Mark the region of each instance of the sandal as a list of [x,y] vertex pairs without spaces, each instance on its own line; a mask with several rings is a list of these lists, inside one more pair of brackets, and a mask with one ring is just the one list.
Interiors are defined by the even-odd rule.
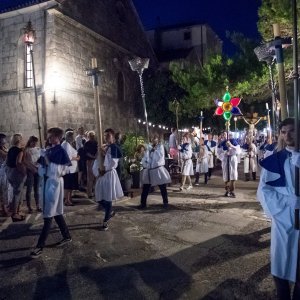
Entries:
[[11,216],[12,221],[15,222],[24,221],[25,220],[25,216],[17,214],[13,214],[15,215]]

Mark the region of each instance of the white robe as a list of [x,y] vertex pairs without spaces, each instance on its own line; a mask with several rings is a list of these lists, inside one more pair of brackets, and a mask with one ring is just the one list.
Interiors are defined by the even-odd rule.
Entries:
[[257,198],[260,202],[267,216],[272,219],[271,230],[271,275],[294,282],[296,281],[297,261],[299,235],[299,231],[294,229],[295,220],[293,203],[291,203],[291,198],[289,195],[295,194],[294,185],[294,166],[289,158],[284,161],[284,168],[286,179],[286,187],[274,187],[265,183],[279,178],[279,174],[273,173],[264,169],[262,169],[260,181],[257,193]]
[[47,179],[45,187],[45,198],[42,204],[43,214],[44,218],[48,218],[53,217],[57,215],[62,215],[64,211],[64,182],[62,176],[68,172],[68,166],[55,164],[54,163],[50,163],[47,168]]
[[186,150],[182,152],[180,150],[181,167],[181,171],[182,175],[187,176],[189,176],[194,175],[192,158],[192,153],[193,155],[191,144],[189,144],[186,146]]
[[256,172],[257,168],[257,149],[256,147],[252,142],[251,146],[251,150],[249,151],[243,149],[242,154],[244,158],[244,173],[255,172]]
[[76,160],[72,160],[73,157],[77,157],[78,153],[77,152],[68,142],[64,141],[61,145],[65,150],[67,153],[70,160],[72,164],[72,166],[69,166],[69,173],[76,173],[77,171],[78,162]]
[[208,168],[214,168],[214,163],[215,147],[217,146],[213,147],[211,145],[211,141],[207,141],[207,144],[205,144],[209,147],[210,151],[207,148],[208,152],[207,150],[208,160]]
[[164,167],[165,163],[165,154],[163,146],[164,145],[158,144],[153,152],[148,150],[146,151],[142,160],[143,168],[141,175],[141,184],[150,184],[154,186],[171,183],[170,175],[166,168]]
[[[105,156],[104,162],[105,174],[97,179],[95,186],[95,198],[98,203],[102,200],[108,201],[117,200],[124,196],[123,192],[118,175],[116,171],[118,164],[119,158],[112,158],[111,153],[111,149],[109,146]],[[95,177],[99,177],[99,163],[97,158],[93,165],[93,172]]]
[[197,173],[207,173],[208,171],[209,166],[208,162],[209,156],[209,152],[206,146],[204,145],[205,146],[200,146],[200,150],[197,157],[196,170]]
[[241,154],[240,153],[240,147],[239,145],[231,147],[228,151],[224,151],[222,147],[218,148],[218,152],[219,158],[222,162],[223,181],[226,182],[228,181],[228,161],[229,163],[229,179],[232,180],[237,180],[238,178],[238,169],[237,171],[238,164],[238,160],[237,155]]

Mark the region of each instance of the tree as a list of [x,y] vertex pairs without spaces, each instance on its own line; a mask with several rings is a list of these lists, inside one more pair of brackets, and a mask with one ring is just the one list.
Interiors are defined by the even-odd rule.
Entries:
[[176,120],[175,115],[173,112],[171,103],[176,99],[180,102],[183,97],[185,92],[178,84],[174,82],[169,71],[163,70],[159,70],[154,73],[148,74],[145,83],[146,103],[149,120],[151,120],[154,122],[164,124],[175,124]]
[[[292,11],[291,0],[262,0],[262,3],[258,11],[259,18],[258,25],[258,29],[262,36],[265,41],[269,41],[269,40],[273,39],[273,31],[272,24],[277,23],[281,25],[281,31],[283,36],[292,36]],[[299,11],[300,5],[298,1],[298,9]]]
[[192,117],[198,115],[200,110],[207,109],[214,107],[214,99],[222,97],[228,84],[231,96],[244,98],[244,102],[251,102],[259,97],[263,100],[270,97],[270,91],[268,87],[269,75],[268,70],[266,65],[258,61],[253,50],[257,44],[257,41],[246,38],[240,33],[228,34],[232,41],[239,49],[239,50],[233,58],[229,58],[225,56],[217,55],[210,58],[208,62],[202,67],[193,65],[183,68],[177,63],[171,63],[171,69],[173,78],[186,92],[183,103],[183,113],[188,117]]

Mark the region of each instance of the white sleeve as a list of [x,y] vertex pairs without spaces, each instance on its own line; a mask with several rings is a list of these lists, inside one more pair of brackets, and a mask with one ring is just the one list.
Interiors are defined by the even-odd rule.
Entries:
[[92,171],[95,177],[98,177],[99,175],[99,164],[98,159],[95,159],[92,167]]
[[257,192],[257,198],[258,200],[261,204],[265,213],[270,217],[274,216],[280,213],[287,205],[287,196],[283,194],[277,192],[274,187],[271,186],[266,184],[267,180],[268,171],[264,169],[262,169],[260,181]]

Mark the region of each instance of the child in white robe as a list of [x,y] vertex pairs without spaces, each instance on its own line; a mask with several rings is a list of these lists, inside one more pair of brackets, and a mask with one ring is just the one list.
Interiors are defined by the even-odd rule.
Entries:
[[108,230],[108,223],[109,219],[113,217],[115,213],[112,209],[112,201],[120,198],[124,196],[123,192],[118,175],[116,169],[118,165],[119,158],[121,158],[122,154],[120,149],[115,143],[115,134],[113,129],[106,129],[104,133],[105,135],[106,146],[105,147],[104,172],[105,172],[103,176],[99,177],[99,161],[95,160],[93,167],[93,172],[96,177],[98,177],[95,187],[95,198],[98,203],[101,204],[105,211],[105,215],[101,229],[105,231]]

